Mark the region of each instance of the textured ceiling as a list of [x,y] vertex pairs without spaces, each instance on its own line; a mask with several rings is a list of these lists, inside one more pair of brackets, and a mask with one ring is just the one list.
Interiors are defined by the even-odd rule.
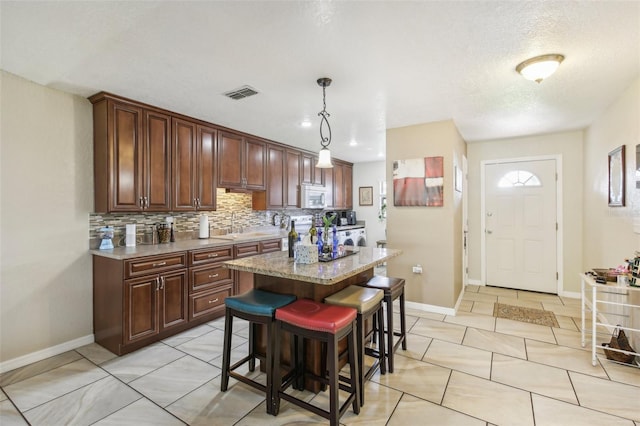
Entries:
[[[467,142],[585,128],[640,74],[640,1],[422,1],[334,2],[321,1],[111,2],[89,1],[20,2],[1,1],[0,5],[1,31],[0,67],[42,85],[85,96],[104,90],[249,133],[312,150],[319,149],[319,112],[322,108],[322,92],[315,79],[326,76],[334,79],[327,91],[327,108],[333,133],[331,148],[335,156],[354,162],[378,160],[385,151],[385,129],[452,118]],[[544,53],[561,53],[567,57],[555,75],[539,84],[525,80],[513,70],[524,59]],[[221,93],[248,84],[261,93],[239,101],[227,99]],[[309,129],[299,126],[305,118],[314,123]]]

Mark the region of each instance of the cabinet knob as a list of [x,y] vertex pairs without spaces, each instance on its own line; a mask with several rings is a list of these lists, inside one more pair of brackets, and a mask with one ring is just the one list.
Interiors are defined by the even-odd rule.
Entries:
[[218,302],[219,298],[217,298],[213,300],[209,300],[208,303],[210,304]]

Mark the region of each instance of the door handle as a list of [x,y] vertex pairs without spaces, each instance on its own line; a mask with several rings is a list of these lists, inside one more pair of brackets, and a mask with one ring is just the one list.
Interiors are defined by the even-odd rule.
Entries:
[[486,232],[488,234],[492,234],[492,230],[487,229]]

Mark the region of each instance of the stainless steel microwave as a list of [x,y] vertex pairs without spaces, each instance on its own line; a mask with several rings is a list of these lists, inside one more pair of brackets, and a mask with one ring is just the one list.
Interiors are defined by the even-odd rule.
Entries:
[[301,185],[301,208],[316,209],[323,209],[327,207],[327,192],[324,187],[308,185]]

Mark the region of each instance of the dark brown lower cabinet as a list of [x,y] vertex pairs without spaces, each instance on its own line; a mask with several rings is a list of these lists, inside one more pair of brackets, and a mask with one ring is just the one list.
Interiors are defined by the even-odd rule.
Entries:
[[187,288],[187,274],[185,269],[180,271],[149,277],[126,280],[124,285],[125,295],[125,345],[160,333],[172,327],[184,324],[188,321]]
[[224,315],[226,297],[253,289],[253,273],[238,273],[224,267],[223,262],[238,257],[245,257],[281,249],[281,239],[263,241],[222,246],[121,260],[93,255],[93,313],[95,342],[118,355],[123,355],[187,329]]

